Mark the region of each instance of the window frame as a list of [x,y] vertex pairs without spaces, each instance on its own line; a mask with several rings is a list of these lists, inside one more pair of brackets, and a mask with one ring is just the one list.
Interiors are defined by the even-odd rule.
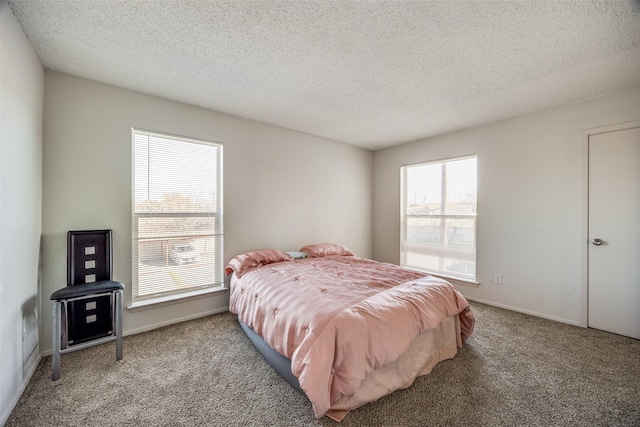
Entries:
[[[404,268],[425,272],[430,274],[448,279],[452,279],[465,284],[478,285],[477,276],[477,246],[478,188],[477,165],[478,157],[476,153],[435,160],[421,162],[403,165],[400,168],[400,206],[400,266]],[[408,190],[407,175],[410,168],[448,163],[467,159],[475,159],[476,163],[475,211],[474,215],[468,214],[407,214],[406,210],[408,197]],[[409,244],[407,236],[407,218],[425,218],[441,220],[444,224],[448,220],[473,220],[473,275],[454,274],[455,272],[432,269],[422,266],[407,263],[407,255],[408,251],[404,249]],[[452,249],[442,248],[440,252],[445,252]],[[446,233],[446,226],[440,233]],[[441,199],[445,193],[441,192]],[[438,252],[435,248],[434,252]]]
[[[131,218],[132,270],[132,289],[131,293],[132,301],[131,309],[188,298],[220,291],[226,291],[224,279],[224,238],[223,207],[223,146],[221,142],[207,140],[138,128],[131,128],[131,151],[132,155],[131,164],[131,201]],[[157,138],[216,147],[216,193],[214,210],[210,211],[187,212],[183,211],[169,212],[136,212],[136,135],[147,135]],[[205,217],[214,218],[214,225],[211,233],[158,235],[157,239],[213,238],[215,247],[214,266],[214,279],[211,283],[189,286],[182,289],[167,290],[141,295],[139,291],[139,264],[139,240],[149,240],[149,236],[143,239],[138,235],[140,219],[149,218],[203,218]]]

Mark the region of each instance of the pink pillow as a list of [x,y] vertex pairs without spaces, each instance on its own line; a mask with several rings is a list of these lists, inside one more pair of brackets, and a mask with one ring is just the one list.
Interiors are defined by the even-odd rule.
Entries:
[[285,261],[289,261],[293,259],[291,256],[280,250],[276,249],[268,249],[240,254],[233,258],[227,265],[225,269],[226,274],[229,275],[234,271],[238,278],[248,271],[264,265]]
[[322,243],[318,244],[314,244],[305,246],[299,250],[308,254],[308,256],[312,258],[316,257],[331,256],[354,256],[355,254],[345,247],[339,244],[333,243]]

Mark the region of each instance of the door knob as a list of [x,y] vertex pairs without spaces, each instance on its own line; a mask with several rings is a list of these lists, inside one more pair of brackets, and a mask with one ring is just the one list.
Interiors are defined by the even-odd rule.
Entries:
[[596,238],[592,240],[592,244],[598,246],[603,245],[604,241],[598,238]]

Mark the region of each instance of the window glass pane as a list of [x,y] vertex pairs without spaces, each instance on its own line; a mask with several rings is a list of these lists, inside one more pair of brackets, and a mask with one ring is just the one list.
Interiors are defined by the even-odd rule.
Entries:
[[405,210],[406,214],[432,215],[451,214],[475,214],[476,200],[476,158],[467,158],[458,160],[406,167],[406,203]]
[[441,219],[428,218],[422,217],[408,217],[406,220],[406,243],[414,245],[425,245],[435,243],[440,243],[441,239]]
[[442,170],[442,166],[439,162],[435,164],[430,164],[419,167],[411,167],[407,169],[407,202],[406,211],[408,214],[429,215],[438,215],[442,213],[442,188],[441,184]]
[[134,155],[133,252],[134,300],[184,292],[198,288],[219,286],[223,285],[222,252],[222,145],[179,137],[133,130]]
[[135,134],[135,189],[135,212],[203,212],[216,210],[217,198],[217,172],[216,168],[219,146],[187,141],[140,134]]
[[139,259],[138,268],[138,296],[140,297],[203,287],[211,284],[211,278],[216,276],[218,251],[220,246],[214,237],[202,237],[186,239],[145,239],[137,241],[139,245],[138,252]]
[[402,208],[401,265],[460,278],[475,280],[476,260],[475,250],[477,187],[476,156],[439,162],[402,167],[402,179],[403,197]]
[[443,164],[446,170],[446,180],[445,185],[447,194],[446,201],[446,214],[451,215],[476,215],[477,183],[476,157],[459,160],[449,161]]

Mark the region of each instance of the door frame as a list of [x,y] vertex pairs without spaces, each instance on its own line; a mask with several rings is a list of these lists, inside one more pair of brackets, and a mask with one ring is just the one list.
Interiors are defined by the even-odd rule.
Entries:
[[580,173],[581,200],[580,263],[580,326],[584,327],[588,327],[588,300],[589,250],[590,246],[589,235],[589,137],[593,135],[607,133],[640,127],[640,120],[583,130],[581,133],[581,162]]

